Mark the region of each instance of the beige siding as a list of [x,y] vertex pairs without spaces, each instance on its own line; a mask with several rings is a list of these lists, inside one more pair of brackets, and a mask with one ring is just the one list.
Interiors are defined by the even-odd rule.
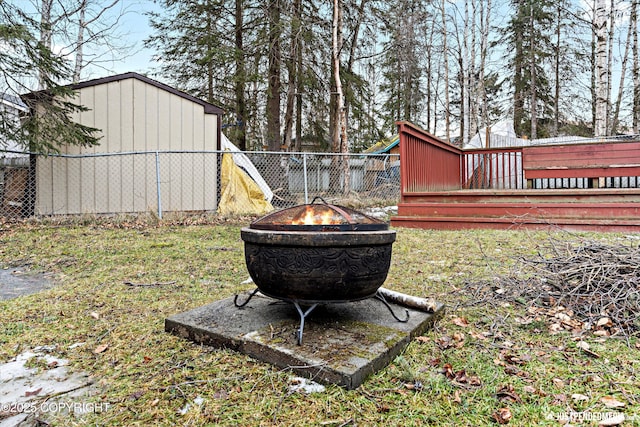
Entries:
[[[205,114],[202,105],[136,78],[128,78],[78,89],[78,102],[87,107],[89,111],[78,113],[75,119],[83,124],[101,129],[100,145],[93,148],[65,147],[64,154],[89,154],[147,152],[147,154],[82,158],[39,158],[37,170],[37,193],[36,214],[122,213],[157,211],[158,205],[156,179],[156,151],[211,151],[216,149],[218,124],[216,114]],[[198,153],[178,154],[159,153],[162,211],[198,211],[213,210],[217,207],[216,192],[216,168],[215,155]]]

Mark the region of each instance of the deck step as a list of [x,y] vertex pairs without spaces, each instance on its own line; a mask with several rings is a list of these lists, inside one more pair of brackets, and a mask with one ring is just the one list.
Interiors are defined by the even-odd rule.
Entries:
[[391,218],[391,226],[396,227],[435,229],[447,230],[468,229],[559,229],[577,231],[620,232],[640,232],[640,223],[637,219],[629,220],[595,219],[591,218],[583,219],[552,218],[548,219],[529,217],[452,217],[406,216],[397,215]]
[[503,191],[486,190],[439,192],[404,195],[398,206],[398,215],[391,218],[392,226],[443,229],[480,228],[531,228],[536,229],[557,227],[570,230],[640,232],[640,193],[639,189],[627,190],[610,190],[604,191],[589,189],[591,190]]

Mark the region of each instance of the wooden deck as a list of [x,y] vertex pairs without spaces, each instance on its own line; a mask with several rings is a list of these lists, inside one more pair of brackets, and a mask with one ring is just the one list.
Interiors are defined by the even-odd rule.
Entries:
[[[523,148],[517,148],[463,151],[451,146],[408,123],[399,123],[401,154],[401,199],[398,205],[398,214],[391,219],[392,226],[440,229],[463,229],[478,228],[511,229],[517,228],[540,229],[557,228],[582,231],[640,232],[640,188],[610,188],[616,186],[638,187],[637,168],[640,156],[639,142],[623,143],[600,143],[581,149],[574,146],[569,149],[544,147],[542,152],[553,152],[553,161],[547,168],[532,146],[528,147],[523,167]],[[613,152],[620,152],[623,147],[627,153],[624,158],[608,155]],[[595,157],[593,153],[601,153],[601,158]],[[531,157],[537,161],[532,167]],[[587,151],[592,155],[584,156]]]

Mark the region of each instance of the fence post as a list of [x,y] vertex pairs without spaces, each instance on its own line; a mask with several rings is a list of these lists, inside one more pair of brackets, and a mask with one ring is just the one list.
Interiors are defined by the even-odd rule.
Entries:
[[304,194],[305,204],[308,204],[308,187],[307,166],[307,162],[306,153],[303,153],[303,169],[304,189]]
[[162,218],[162,201],[161,197],[160,174],[160,168],[159,151],[155,152],[156,167],[156,171],[157,191],[157,205],[158,215],[161,220]]

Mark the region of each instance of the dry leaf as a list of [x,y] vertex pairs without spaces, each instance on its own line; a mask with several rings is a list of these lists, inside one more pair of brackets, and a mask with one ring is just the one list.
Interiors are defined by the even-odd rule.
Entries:
[[487,338],[485,335],[474,331],[470,331],[469,334],[474,338],[480,340],[486,340]]
[[613,326],[613,324],[610,318],[607,317],[603,317],[598,320],[596,324],[597,327],[609,327]]
[[589,397],[583,394],[577,393],[575,393],[571,395],[571,398],[575,401],[588,401],[589,399]]
[[92,312],[91,311],[90,316],[93,318],[97,320],[101,317],[100,316],[97,312]]
[[598,426],[606,427],[607,426],[616,426],[622,424],[625,420],[625,415],[622,413],[616,413],[616,414],[610,417],[608,417],[604,419],[599,422]]
[[452,341],[451,337],[447,336],[442,336],[444,337],[441,337],[436,340],[436,344],[443,350],[447,349],[452,347]]
[[536,388],[532,386],[528,385],[527,385],[523,387],[523,391],[527,393],[534,394],[538,393],[537,392]]
[[590,349],[590,345],[586,342],[584,341],[580,341],[576,343],[576,345],[577,347],[583,350],[588,350]]
[[462,402],[460,392],[459,390],[455,390],[454,393],[453,399],[451,400],[456,403],[460,403]]
[[496,393],[499,400],[507,402],[515,402],[522,403],[522,401],[518,394],[515,391],[514,387],[510,384],[502,384],[498,389]]
[[509,408],[501,408],[492,414],[493,419],[499,424],[508,424],[511,418],[512,418],[512,414]]
[[564,380],[557,378],[553,378],[552,381],[554,385],[558,388],[564,388],[565,386],[566,385]]
[[565,404],[567,400],[567,396],[564,394],[555,394],[554,396],[554,400],[552,403],[552,405],[563,405]]
[[430,339],[427,337],[423,336],[419,336],[415,338],[416,341],[420,343],[426,343],[430,342]]
[[462,317],[457,317],[453,319],[452,318],[452,323],[458,326],[462,327],[466,327],[469,325],[467,319],[466,319]]
[[107,350],[108,348],[108,344],[103,344],[98,346],[93,350],[94,355],[95,354],[98,354],[103,352]]
[[33,391],[25,391],[25,397],[35,396],[39,394],[42,390],[42,387],[39,388]]
[[609,408],[613,408],[624,407],[625,403],[620,401],[615,398],[611,396],[605,396],[600,399],[600,400],[605,406]]

